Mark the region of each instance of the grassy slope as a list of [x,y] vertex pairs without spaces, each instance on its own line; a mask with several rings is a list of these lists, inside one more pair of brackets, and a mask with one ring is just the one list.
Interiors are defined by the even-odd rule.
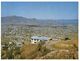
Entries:
[[54,49],[54,51],[52,51],[46,55],[40,58],[43,59],[78,59],[78,36],[79,35],[75,34],[72,40],[64,41],[60,41],[52,45],[52,46]]
[[21,50],[21,58],[34,58],[33,54],[34,56],[34,52],[35,54],[38,49],[38,45],[31,44],[27,44],[23,46]]
[[73,48],[71,49],[78,48],[78,35],[76,33],[73,38],[71,39],[73,40],[66,40],[68,41],[63,40],[65,41],[60,41],[54,44],[53,47],[53,48],[60,49],[69,49]]

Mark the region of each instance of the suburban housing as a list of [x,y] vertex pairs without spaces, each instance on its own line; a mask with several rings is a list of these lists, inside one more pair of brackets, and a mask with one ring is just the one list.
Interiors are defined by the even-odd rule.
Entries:
[[31,39],[31,43],[34,44],[41,42],[43,42],[48,41],[48,37],[42,36],[32,36]]

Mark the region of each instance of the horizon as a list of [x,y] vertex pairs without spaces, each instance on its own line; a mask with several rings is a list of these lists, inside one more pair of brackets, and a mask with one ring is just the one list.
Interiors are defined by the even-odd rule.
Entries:
[[76,19],[45,19],[39,18],[41,19],[35,18],[30,18],[22,16],[12,15],[10,16],[0,16],[3,17],[22,17],[28,19],[32,19],[43,20],[78,20],[78,18]]
[[31,18],[42,19],[58,19],[56,20],[65,19],[78,19],[78,2],[1,2],[1,12],[2,10],[1,15],[2,17],[9,16],[15,16],[13,15],[18,16],[19,16],[27,18]]

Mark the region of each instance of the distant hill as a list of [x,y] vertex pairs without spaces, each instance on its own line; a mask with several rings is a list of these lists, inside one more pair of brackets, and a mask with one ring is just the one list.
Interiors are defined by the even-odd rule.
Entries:
[[78,24],[78,20],[76,19],[64,20],[66,19],[59,20],[55,20],[49,19],[45,20],[33,18],[27,18],[19,16],[7,16],[5,17],[1,17],[1,23],[4,24],[22,24],[31,25],[35,25],[48,26],[61,25],[69,25],[67,24],[72,25],[77,25]]
[[36,19],[29,19],[24,17],[18,16],[8,16],[6,17],[2,17],[1,19],[1,23],[4,24],[31,24],[32,25],[37,23],[33,21],[36,21]]

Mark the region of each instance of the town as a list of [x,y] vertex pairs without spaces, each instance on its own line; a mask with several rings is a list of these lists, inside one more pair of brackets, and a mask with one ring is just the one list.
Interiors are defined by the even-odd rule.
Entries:
[[78,2],[48,2],[50,1],[44,2],[31,2],[9,2],[3,1],[5,2],[1,2],[1,59],[78,59],[79,53],[79,49],[78,42],[79,44],[78,31]]
[[[61,26],[47,27],[42,26],[44,27],[42,27],[38,26],[40,27],[31,26],[23,25],[19,24],[21,25],[15,25],[11,24],[6,26],[7,30],[4,30],[4,33],[2,30],[2,37],[1,42],[2,40],[1,44],[2,52],[2,58],[14,58],[16,57],[17,58],[21,58],[21,54],[20,51],[21,53],[21,48],[27,44],[28,45],[34,45],[32,46],[37,45],[39,45],[38,49],[40,46],[44,46],[47,50],[48,48],[49,52],[54,51],[52,50],[56,50],[51,46],[61,41],[63,42],[64,41],[70,41],[71,42],[72,41],[74,36],[75,36],[76,33],[77,35],[77,30],[73,30],[77,27],[73,26]],[[10,50],[11,53],[8,57],[7,55]],[[15,53],[17,55],[14,57],[14,53],[16,50],[17,53]],[[31,48],[29,46],[26,47]],[[42,41],[43,42],[40,41],[41,39]],[[17,54],[18,52],[20,53],[18,54]],[[16,49],[18,50],[17,52]],[[3,26],[2,28],[4,28]],[[73,47],[72,45],[71,47]],[[28,51],[27,49],[26,51]],[[6,53],[6,57],[5,55]]]

